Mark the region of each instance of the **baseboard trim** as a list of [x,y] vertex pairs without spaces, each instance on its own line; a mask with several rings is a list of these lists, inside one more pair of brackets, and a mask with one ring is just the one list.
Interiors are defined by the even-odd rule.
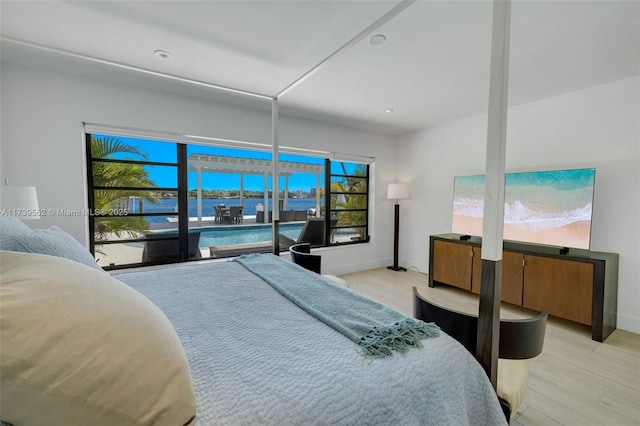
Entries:
[[640,334],[640,317],[631,316],[618,313],[617,318],[617,328],[628,331],[633,333]]

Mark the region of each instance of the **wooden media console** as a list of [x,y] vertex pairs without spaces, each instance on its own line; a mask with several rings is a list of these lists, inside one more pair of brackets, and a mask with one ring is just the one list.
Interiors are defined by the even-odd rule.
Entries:
[[[578,249],[565,250],[561,247],[510,241],[505,241],[502,262],[502,301],[537,311],[545,311],[552,315],[590,326],[593,340],[603,342],[616,327],[617,315],[618,254]],[[442,234],[430,236],[429,269],[429,286],[444,284],[454,286],[478,294],[480,290],[481,238],[477,237],[461,240],[461,234]]]

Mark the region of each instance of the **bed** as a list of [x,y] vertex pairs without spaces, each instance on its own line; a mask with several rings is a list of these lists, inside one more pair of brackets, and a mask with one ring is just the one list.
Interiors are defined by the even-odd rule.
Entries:
[[[108,369],[112,376],[88,385],[91,394],[87,399],[90,404],[97,387],[118,384],[118,380],[129,380],[129,385],[113,392],[116,398],[142,398],[141,394],[159,392],[136,420],[116,423],[101,419],[90,424],[297,425],[352,424],[381,425],[477,424],[482,425],[507,424],[496,396],[482,368],[462,346],[444,333],[421,339],[418,345],[389,355],[370,356],[347,334],[318,319],[321,315],[302,309],[297,301],[272,282],[278,275],[304,277],[318,291],[325,286],[331,301],[362,297],[347,289],[272,254],[250,255],[258,260],[266,259],[277,267],[260,269],[273,272],[272,276],[264,276],[238,261],[213,262],[146,271],[122,273],[114,277],[78,262],[39,254],[26,254],[3,251],[2,256],[3,344],[11,339],[6,326],[17,283],[24,287],[24,274],[40,273],[35,279],[38,295],[52,287],[69,285],[69,281],[81,281],[72,291],[67,289],[62,303],[67,303],[72,293],[87,291],[91,301],[59,308],[65,312],[85,308],[87,315],[93,315],[115,287],[127,300],[108,301],[103,319],[83,320],[81,325],[64,325],[78,316],[57,314],[55,323],[75,331],[55,335],[50,346],[80,332],[88,322],[96,326],[82,341],[95,337],[91,350],[118,333],[104,331],[112,322],[129,321],[127,329],[136,329],[147,314],[157,316],[150,328],[159,323],[170,324],[176,339],[162,335],[161,344],[155,344],[150,331],[141,327],[119,351],[131,350],[124,365]],[[40,424],[36,421],[24,423],[17,416],[27,416],[40,409],[37,401],[12,396],[9,348],[2,344],[2,419],[17,424]],[[64,418],[59,422],[43,413],[43,424],[78,424],[58,405],[51,404]],[[166,384],[147,384],[148,390],[137,389],[150,375],[155,380],[166,380]],[[172,398],[176,398],[180,417],[170,421],[167,413],[173,410]],[[65,378],[81,372],[78,363],[84,367],[85,361],[75,361]],[[164,357],[165,348],[175,348],[175,353],[156,366],[156,360]],[[140,299],[137,307],[128,310],[129,299]],[[374,309],[390,309],[369,300]],[[60,359],[75,356],[84,351],[75,350]],[[123,405],[122,400],[111,406],[116,412]],[[13,409],[16,403],[24,405],[22,410]],[[101,362],[93,369],[107,369]],[[119,376],[118,368],[130,368]],[[181,362],[167,366],[174,358]],[[101,354],[89,356],[88,363]],[[135,368],[128,364],[139,362]]]

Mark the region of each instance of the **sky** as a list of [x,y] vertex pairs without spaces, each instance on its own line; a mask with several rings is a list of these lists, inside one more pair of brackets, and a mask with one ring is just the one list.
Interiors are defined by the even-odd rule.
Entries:
[[[148,161],[173,163],[177,162],[176,142],[150,140],[122,137],[115,137],[122,142],[135,147],[139,150],[146,153]],[[193,153],[203,154],[220,155],[249,158],[271,160],[271,152],[252,151],[202,145],[190,144],[187,147],[187,157]],[[225,190],[240,189],[240,174],[202,173],[202,188],[210,190],[216,189]],[[155,182],[158,187],[177,187],[176,167],[154,166],[145,166],[151,180]],[[303,190],[307,192],[316,185],[316,176],[312,174],[295,174],[289,177],[289,191]],[[246,174],[243,179],[243,187],[245,191],[263,191],[264,175],[252,175]],[[318,164],[324,164],[324,159],[320,158],[286,154],[280,154],[280,161],[288,161]],[[188,190],[196,189],[196,172],[188,172]],[[134,154],[120,154],[111,157],[121,159],[142,159]],[[279,187],[284,190],[284,177],[281,177]],[[110,137],[107,135],[95,134],[97,138]],[[321,184],[324,184],[324,176],[321,176]],[[271,178],[269,178],[269,188],[271,185]]]

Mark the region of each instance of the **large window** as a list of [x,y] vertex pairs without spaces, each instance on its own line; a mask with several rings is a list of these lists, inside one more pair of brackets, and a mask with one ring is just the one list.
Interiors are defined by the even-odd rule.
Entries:
[[[115,136],[109,134],[87,133],[86,138],[90,218],[89,223],[91,248],[100,266],[109,269],[142,265],[234,256],[252,252],[271,252],[273,238],[272,153],[265,151]],[[310,239],[313,246],[361,243],[368,241],[368,165],[333,161],[321,158],[296,154],[280,153],[279,158],[279,239],[282,251],[292,242],[309,237],[308,228],[322,226],[321,239]]]

